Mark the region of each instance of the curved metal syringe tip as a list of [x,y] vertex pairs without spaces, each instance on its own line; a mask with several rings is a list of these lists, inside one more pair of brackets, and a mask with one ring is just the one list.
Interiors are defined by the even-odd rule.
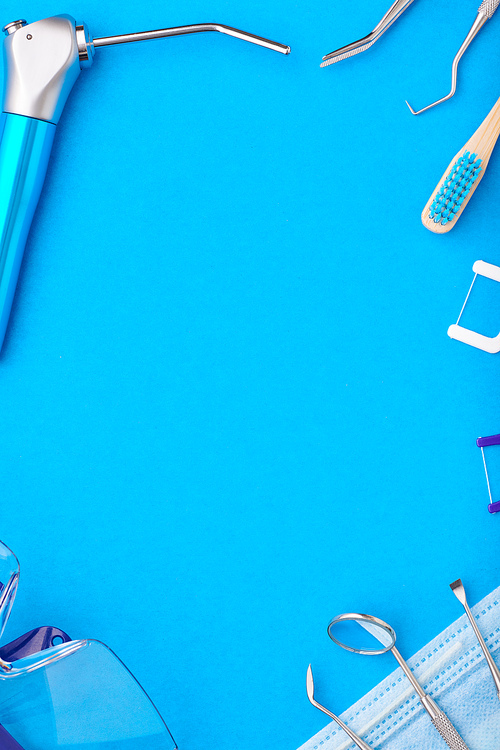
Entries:
[[185,26],[167,28],[108,37],[97,38],[93,40],[94,47],[99,47],[138,41],[143,41],[188,34],[213,31],[218,32],[288,55],[291,51],[289,46],[231,27],[222,24],[212,23],[205,23]]
[[413,115],[418,115],[428,110],[453,97],[456,91],[457,83],[458,65],[463,55],[474,38],[490,16],[480,11],[475,21],[462,45],[454,58],[452,65],[452,70],[451,89],[449,94],[419,110],[415,111],[406,99],[406,103],[408,107]]

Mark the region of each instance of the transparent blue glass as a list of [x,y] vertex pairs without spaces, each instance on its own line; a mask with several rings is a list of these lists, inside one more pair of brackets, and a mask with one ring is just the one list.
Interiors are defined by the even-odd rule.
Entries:
[[[163,719],[143,689],[126,667],[108,647],[96,640],[80,640],[67,642],[23,657],[12,662],[0,661],[0,750],[98,750],[174,750],[176,745]],[[19,572],[16,557],[0,542],[0,581],[7,592],[7,581],[15,594]],[[13,596],[3,596],[0,592],[0,622],[5,624],[13,601]]]
[[20,570],[18,560],[12,551],[2,543],[0,541],[0,639],[2,635],[14,601],[18,583]]

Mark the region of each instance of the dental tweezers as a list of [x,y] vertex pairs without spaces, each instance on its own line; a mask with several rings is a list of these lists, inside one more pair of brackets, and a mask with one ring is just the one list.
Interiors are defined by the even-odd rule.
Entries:
[[325,67],[355,55],[366,50],[373,45],[402,14],[408,7],[412,4],[413,0],[396,0],[372,32],[358,41],[351,43],[324,56],[320,67]]

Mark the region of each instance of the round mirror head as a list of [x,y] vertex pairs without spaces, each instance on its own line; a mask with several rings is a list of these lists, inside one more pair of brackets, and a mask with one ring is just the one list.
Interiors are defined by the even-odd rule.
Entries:
[[328,635],[335,643],[347,650],[357,653],[372,655],[381,654],[387,652],[395,645],[396,639],[395,631],[386,623],[378,618],[368,615],[357,613],[347,613],[335,617],[328,626]]

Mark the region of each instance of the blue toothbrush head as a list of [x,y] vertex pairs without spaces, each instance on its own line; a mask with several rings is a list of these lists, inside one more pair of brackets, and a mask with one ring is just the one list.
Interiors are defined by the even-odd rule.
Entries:
[[471,154],[467,150],[455,163],[434,197],[429,210],[428,218],[433,219],[434,223],[444,226],[454,220],[471,190],[481,171],[482,160],[478,158],[476,154]]

